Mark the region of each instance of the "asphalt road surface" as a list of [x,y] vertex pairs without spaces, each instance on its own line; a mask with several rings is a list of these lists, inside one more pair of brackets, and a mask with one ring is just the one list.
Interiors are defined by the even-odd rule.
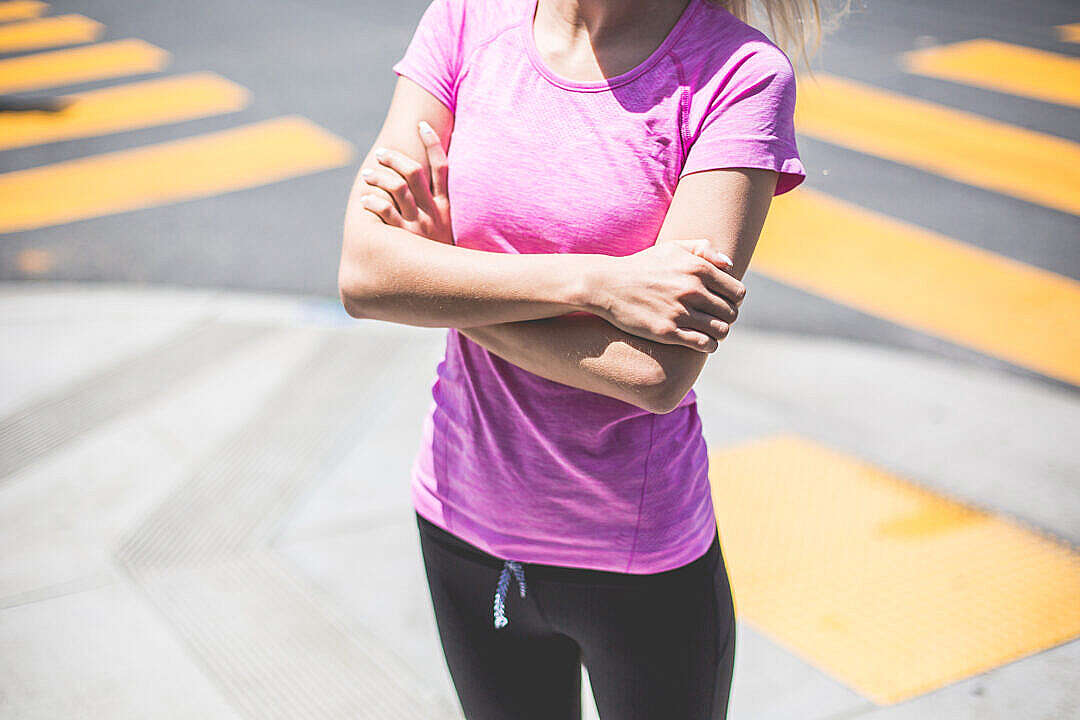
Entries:
[[[79,92],[105,110],[59,122],[47,113],[0,111],[0,279],[110,281],[250,289],[334,296],[345,200],[359,163],[374,139],[396,80],[390,66],[401,56],[426,2],[371,3],[342,0],[229,0],[146,3],[88,0],[51,3],[37,15],[11,19],[0,33],[0,93],[10,105]],[[1080,174],[1080,103],[1077,99],[1080,9],[1072,0],[859,0],[839,31],[829,36],[813,67],[823,85],[799,79],[799,147],[810,176],[801,189],[775,201],[764,240],[746,282],[752,291],[740,324],[906,346],[1039,377],[1070,392],[1080,383],[1076,321],[1080,300]],[[798,254],[802,251],[819,259],[820,268]]]

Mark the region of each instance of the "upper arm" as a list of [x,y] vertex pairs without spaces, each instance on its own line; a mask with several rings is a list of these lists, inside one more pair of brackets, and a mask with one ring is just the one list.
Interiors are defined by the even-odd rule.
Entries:
[[[774,195],[788,192],[800,184],[806,176],[797,148],[794,125],[796,90],[795,73],[786,55],[771,43],[758,40],[745,44],[725,60],[723,68],[713,74],[692,102],[691,139],[674,196],[656,241],[707,238],[712,246],[732,259],[731,275],[741,280],[746,272]],[[709,355],[684,346],[669,345],[657,354],[672,389],[671,396],[681,399],[697,379]]]
[[773,197],[796,188],[807,176],[798,153],[794,123],[796,76],[787,55],[766,40],[750,40],[729,55],[692,99],[689,125],[692,139],[681,168],[679,182],[656,242],[707,237],[715,248],[732,258],[734,277],[741,279],[745,273]]
[[355,221],[382,223],[374,213],[364,212],[359,200],[359,195],[376,192],[392,202],[392,197],[382,189],[363,182],[359,172],[365,168],[378,168],[379,164],[374,155],[375,148],[384,147],[396,150],[427,166],[426,150],[420,139],[417,126],[421,120],[426,120],[436,132],[444,145],[444,149],[448,149],[454,123],[454,116],[450,109],[429,91],[408,77],[399,76],[385,117],[380,129],[357,171],[350,194],[345,224]]
[[360,197],[366,194],[378,194],[393,203],[393,197],[382,189],[366,183],[360,174],[365,168],[377,169],[379,164],[373,153],[377,147],[385,147],[402,153],[426,167],[430,176],[426,150],[418,135],[418,123],[425,119],[436,132],[447,151],[453,131],[456,82],[460,62],[464,4],[461,0],[432,0],[423,14],[403,55],[392,67],[398,78],[382,125],[359,167],[349,193],[344,223],[342,251],[338,279],[339,288],[348,287],[351,273],[363,262],[361,241],[364,227],[383,224],[379,216],[365,210]]
[[[778,177],[777,171],[758,168],[732,168],[705,171],[687,175],[680,181],[656,242],[668,242],[681,239],[707,238],[712,246],[732,259],[733,267],[730,274],[741,280],[748,267],[773,197]],[[681,400],[697,380],[709,354],[681,345],[660,344],[653,357],[663,368],[667,393],[673,404]]]
[[339,288],[348,287],[354,270],[363,262],[360,242],[364,226],[382,224],[381,218],[364,208],[360,197],[366,194],[379,194],[393,203],[392,196],[380,188],[366,183],[359,173],[365,168],[378,168],[379,164],[374,154],[375,148],[384,147],[399,151],[427,167],[428,163],[425,148],[419,137],[417,126],[420,120],[426,120],[439,136],[445,148],[449,147],[454,121],[454,117],[449,108],[426,89],[407,77],[399,77],[381,128],[358,169],[350,190],[344,220],[342,247],[338,275]]
[[681,178],[657,238],[657,243],[685,239],[707,238],[712,246],[732,259],[733,267],[730,274],[741,280],[748,267],[773,197],[778,178],[778,172],[759,168],[728,168],[694,173]]
[[[374,157],[374,149],[381,146],[396,150],[427,166],[426,152],[418,134],[417,125],[420,120],[426,120],[438,135],[447,150],[453,129],[457,82],[464,52],[465,0],[431,0],[423,13],[403,54],[391,68],[398,77],[385,119],[379,132],[358,170],[379,165]],[[378,192],[391,199],[388,193],[362,183],[358,174],[349,200],[359,192]],[[381,222],[370,213],[362,214]]]

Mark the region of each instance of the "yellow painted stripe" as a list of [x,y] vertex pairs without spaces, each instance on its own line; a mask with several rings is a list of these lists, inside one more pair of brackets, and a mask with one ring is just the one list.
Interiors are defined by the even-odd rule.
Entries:
[[20,20],[37,17],[43,15],[48,6],[46,2],[39,2],[35,0],[8,0],[5,2],[0,2],[0,22],[6,22],[14,20]]
[[99,37],[105,31],[102,24],[81,15],[69,14],[14,23],[0,26],[0,52],[9,53],[80,43],[91,42]]
[[350,144],[301,117],[290,116],[161,144],[82,158],[30,169],[0,174],[0,233],[20,231],[244,189],[347,164],[353,152]]
[[888,320],[963,345],[1075,385],[1080,385],[1080,282],[1014,261],[910,224],[851,205],[808,189],[775,198],[753,258],[753,268],[781,281]]
[[1080,23],[1069,24],[1056,26],[1058,31],[1059,38],[1066,42],[1080,42]]
[[162,49],[137,39],[125,39],[76,48],[39,53],[0,61],[0,94],[21,92],[144,73],[158,72],[168,64],[169,54]]
[[0,114],[0,150],[129,130],[240,110],[250,101],[247,90],[211,72],[202,72],[156,79],[101,89],[64,97],[73,101],[63,112],[24,112]]
[[1048,102],[1071,106],[1080,106],[1080,59],[1059,54],[988,39],[975,39],[953,44],[908,52],[903,56],[907,69],[911,72]]
[[966,183],[1073,214],[1080,214],[1080,145],[1067,140],[1002,123],[977,115],[902,96],[820,72],[815,79],[802,75],[798,85],[795,121],[799,132],[828,142],[918,168]]
[[797,437],[780,435],[710,454],[709,470],[718,527],[738,616],[819,668],[881,705],[896,703],[1080,637],[1080,554],[1066,545],[1002,518],[956,503],[867,464]]

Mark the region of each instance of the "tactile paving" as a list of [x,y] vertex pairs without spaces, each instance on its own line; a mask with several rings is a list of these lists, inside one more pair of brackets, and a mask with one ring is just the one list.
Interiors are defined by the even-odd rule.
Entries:
[[1080,636],[1080,555],[1075,548],[1016,522],[955,502],[855,459],[795,436],[778,436],[710,454],[710,473],[715,508],[738,616],[802,658],[878,704],[893,704]]

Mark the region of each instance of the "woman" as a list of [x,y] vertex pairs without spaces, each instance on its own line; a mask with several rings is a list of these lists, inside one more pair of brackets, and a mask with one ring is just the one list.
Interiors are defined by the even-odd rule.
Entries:
[[[346,215],[339,281],[342,302],[351,316],[448,329],[445,356],[438,365],[410,484],[429,587],[445,659],[468,720],[580,718],[580,663],[585,663],[602,720],[725,718],[735,647],[734,610],[711,501],[707,453],[692,384],[735,320],[746,289],[741,282],[772,199],[805,179],[794,136],[795,73],[786,53],[746,22],[746,6],[699,0],[433,0],[394,71],[400,76],[383,126],[354,184]],[[772,0],[765,9],[790,31],[804,15],[818,16],[816,0]]]

